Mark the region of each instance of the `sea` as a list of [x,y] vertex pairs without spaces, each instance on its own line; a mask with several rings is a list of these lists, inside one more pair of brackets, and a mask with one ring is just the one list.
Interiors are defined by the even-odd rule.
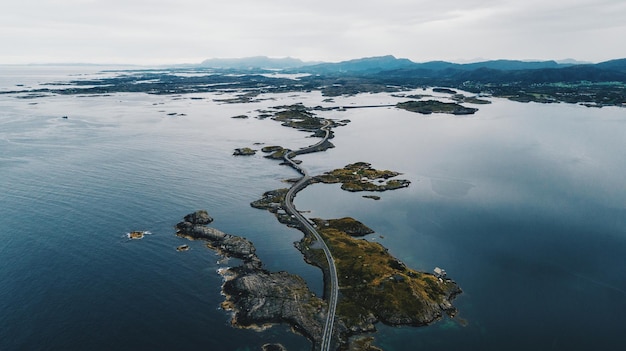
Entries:
[[[377,231],[364,239],[379,242],[411,268],[429,272],[440,266],[464,291],[454,302],[460,313],[425,327],[393,327],[377,324],[374,344],[387,351],[432,350],[618,350],[626,343],[626,109],[618,107],[591,108],[573,104],[519,103],[493,97],[472,116],[422,115],[386,106],[408,98],[383,92],[332,98],[314,92],[265,94],[251,104],[218,102],[236,93],[67,95],[10,93],[0,97],[0,350],[259,350],[264,343],[280,343],[290,350],[311,350],[310,341],[281,324],[262,331],[233,328],[230,314],[220,308],[222,278],[216,271],[239,262],[223,260],[201,242],[176,237],[174,227],[186,214],[204,208],[216,219],[210,226],[252,240],[267,269],[301,275],[315,294],[322,295],[322,271],[305,263],[293,245],[303,234],[278,222],[270,213],[249,206],[266,191],[289,186],[284,180],[299,176],[294,170],[262,156],[233,156],[234,148],[279,145],[294,149],[316,143],[308,134],[257,116],[272,106],[302,103],[307,106],[343,107],[378,106],[316,112],[320,117],[351,121],[334,129],[333,150],[298,156],[312,175],[360,161],[403,173],[398,177],[412,181],[408,188],[379,193],[379,202],[328,184],[314,184],[298,194],[294,204],[309,218],[353,217]],[[0,66],[0,92],[46,87],[51,84],[120,74],[99,66]],[[430,94],[447,102],[448,95],[422,89],[409,93]],[[127,238],[130,231],[148,231],[141,241]],[[188,244],[191,250],[178,253],[177,246]],[[247,119],[230,118],[247,114]]]

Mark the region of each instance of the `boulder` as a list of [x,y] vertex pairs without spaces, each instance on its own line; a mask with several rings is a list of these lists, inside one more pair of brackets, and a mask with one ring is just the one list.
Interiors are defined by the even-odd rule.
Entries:
[[190,214],[189,214],[184,217],[184,221],[189,222],[194,225],[205,225],[210,223],[213,222],[213,218],[209,216],[208,212],[205,210],[199,210],[195,212]]

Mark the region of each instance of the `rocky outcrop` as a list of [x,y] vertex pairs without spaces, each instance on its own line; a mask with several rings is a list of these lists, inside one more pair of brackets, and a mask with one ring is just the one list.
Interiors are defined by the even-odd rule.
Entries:
[[231,273],[235,273],[234,278],[226,281],[223,286],[223,291],[227,298],[223,305],[234,312],[232,323],[240,327],[254,327],[270,323],[288,323],[311,340],[317,342],[321,336],[325,322],[326,306],[325,302],[312,294],[301,277],[285,272],[270,272],[263,270],[249,270],[242,267],[230,268]]
[[184,217],[184,221],[189,222],[195,225],[204,225],[209,224],[213,222],[213,218],[209,216],[208,212],[205,210],[199,210],[195,212],[188,215]]
[[286,212],[284,206],[283,207],[285,196],[289,189],[284,188],[282,189],[272,190],[264,193],[262,198],[258,200],[252,202],[250,205],[255,208],[260,209],[264,209],[274,214],[279,221],[280,222],[287,225],[291,227],[299,227],[299,222],[293,217]]
[[227,278],[222,288],[226,298],[221,307],[233,313],[232,321],[233,326],[245,328],[261,327],[266,324],[279,323],[287,323],[311,340],[315,345],[320,341],[325,321],[327,309],[326,303],[310,291],[302,278],[287,272],[270,272],[264,269],[261,261],[256,254],[256,250],[252,242],[245,238],[225,233],[205,225],[213,220],[206,211],[202,210],[185,216],[184,220],[176,225],[178,236],[206,241],[208,247],[213,249],[225,257],[234,257],[242,260],[243,264],[236,267],[221,270],[221,274]]
[[242,148],[236,148],[233,153],[234,156],[251,156],[256,154],[257,150],[246,147]]
[[192,224],[191,222],[185,221],[179,223],[176,225],[177,231],[178,236],[184,237],[195,240],[196,239],[212,241],[222,241],[228,235],[214,228],[206,227],[203,225]]
[[291,150],[287,149],[286,149],[280,146],[267,146],[262,148],[262,151],[268,154],[263,157],[276,160],[281,160],[283,159],[285,154]]
[[218,251],[221,255],[238,258],[243,260],[246,267],[260,269],[262,266],[261,260],[257,257],[254,245],[248,240],[241,237],[228,234],[214,228],[204,226],[213,221],[206,211],[200,210],[186,216],[184,221],[177,224],[176,227],[178,236],[187,238],[193,240],[202,240],[207,241],[207,246]]

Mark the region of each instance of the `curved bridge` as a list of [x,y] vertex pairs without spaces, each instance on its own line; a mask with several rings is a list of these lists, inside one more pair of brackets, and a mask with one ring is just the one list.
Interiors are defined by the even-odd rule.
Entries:
[[286,212],[293,216],[299,222],[305,230],[315,237],[317,241],[321,244],[327,260],[329,273],[328,281],[330,285],[328,300],[328,312],[321,341],[318,350],[329,351],[331,346],[334,328],[334,324],[338,294],[338,281],[336,267],[330,251],[328,247],[313,225],[297,211],[293,203],[294,196],[309,184],[311,178],[308,174],[308,171],[293,161],[292,157],[313,151],[326,142],[330,136],[330,121],[326,120],[324,126],[320,129],[325,131],[325,136],[321,141],[313,145],[294,151],[287,152],[284,156],[284,161],[303,175],[288,191],[285,197],[284,203]]

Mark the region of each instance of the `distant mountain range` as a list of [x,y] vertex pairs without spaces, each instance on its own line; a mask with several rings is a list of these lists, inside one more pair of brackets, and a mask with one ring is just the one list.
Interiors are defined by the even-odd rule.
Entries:
[[386,76],[410,79],[444,79],[456,82],[467,80],[476,81],[488,81],[494,83],[502,83],[511,81],[529,83],[539,82],[600,81],[619,81],[626,82],[626,59],[618,59],[595,64],[576,63],[576,61],[568,60],[562,63],[553,60],[544,61],[494,60],[474,63],[462,64],[443,61],[433,61],[422,63],[416,63],[410,60],[387,55],[376,57],[363,58],[333,63],[306,62],[293,58],[270,58],[262,56],[236,59],[212,59],[203,61],[199,66],[224,69],[279,69],[293,73],[302,73],[321,74],[330,76],[347,74],[361,76]]

